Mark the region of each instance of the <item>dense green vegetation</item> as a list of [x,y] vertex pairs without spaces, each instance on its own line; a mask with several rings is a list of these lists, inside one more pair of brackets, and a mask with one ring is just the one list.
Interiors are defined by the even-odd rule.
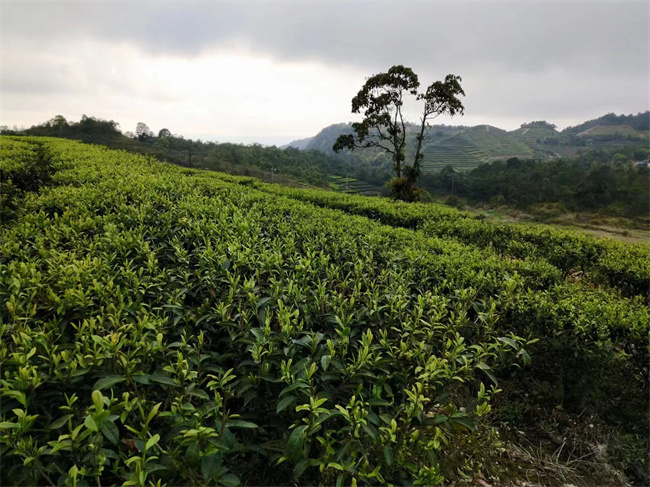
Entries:
[[628,161],[633,157],[643,158],[648,152],[647,148],[630,151],[620,150],[616,154],[592,151],[575,160],[561,159],[546,162],[514,159],[487,163],[466,174],[443,170],[438,176],[424,177],[423,186],[434,194],[445,195],[454,194],[474,202],[490,202],[524,208],[539,203],[561,203],[566,211],[595,211],[628,217],[647,217],[650,213],[650,172],[647,164],[636,166]]
[[[168,165],[146,157],[60,139],[3,136],[0,146],[3,207],[0,258],[2,401],[0,411],[2,485],[216,485],[363,484],[434,485],[444,482],[475,484],[477,478],[500,484],[536,476],[543,485],[557,483],[555,470],[515,456],[509,448],[520,430],[563,439],[567,463],[586,456],[594,461],[576,473],[606,484],[624,473],[631,482],[647,483],[648,311],[647,304],[648,248],[519,226],[495,226],[445,206],[400,203],[323,191],[300,191],[247,178]],[[605,457],[589,450],[596,444],[606,444]],[[552,415],[560,420],[551,427],[547,420]]]
[[451,237],[473,246],[492,249],[501,255],[518,259],[531,258],[549,262],[565,276],[575,271],[586,273],[584,277],[596,284],[608,284],[631,294],[647,295],[650,278],[650,248],[645,245],[636,245],[606,240],[598,240],[591,237],[542,227],[494,223],[485,221],[475,215],[428,204],[407,204],[322,192],[305,191],[254,183],[258,187],[275,194],[284,195],[321,206],[340,209],[352,214],[362,215],[392,226],[422,230],[429,235],[440,237]]
[[21,131],[3,130],[4,134],[58,137],[80,140],[84,142],[104,145],[111,148],[149,155],[183,166],[209,169],[259,177],[270,181],[278,175],[303,183],[326,187],[329,182],[329,174],[347,175],[373,186],[382,186],[391,177],[390,162],[380,165],[366,162],[350,154],[340,157],[334,157],[315,150],[301,151],[291,147],[283,149],[252,144],[221,143],[187,139],[180,135],[173,134],[167,129],[161,129],[156,136],[145,124],[139,124],[140,130],[138,134],[120,132],[118,123],[85,116],[78,122],[68,121],[60,115],[46,122]]
[[[645,141],[636,138],[627,142],[619,137],[590,147],[586,146],[587,139],[570,133],[569,128],[561,133],[550,123],[539,121],[526,124],[514,132],[506,132],[490,126],[469,127],[437,125],[427,129],[424,140],[421,187],[436,196],[457,195],[472,204],[503,204],[524,209],[539,203],[558,203],[563,211],[599,212],[608,215],[639,219],[650,214],[647,167],[632,164],[649,158],[650,152]],[[215,170],[293,186],[317,186],[342,191],[345,187],[332,180],[332,176],[348,179],[348,192],[366,194],[386,193],[385,184],[391,177],[392,165],[390,158],[380,151],[372,149],[335,156],[331,148],[338,135],[351,132],[351,125],[339,124],[327,128],[306,144],[306,150],[225,143],[194,141],[162,129],[156,137],[148,128],[139,136],[119,132],[117,123],[84,116],[79,122],[70,122],[59,116],[19,133],[70,138],[153,156],[182,166]],[[618,116],[606,116],[586,123],[587,129],[625,122],[635,127],[642,127],[648,113],[621,120]],[[523,152],[526,146],[535,159],[488,162],[509,152]],[[553,155],[558,147],[573,147],[571,157],[543,161],[546,152]],[[407,124],[407,153],[414,142],[414,126]]]

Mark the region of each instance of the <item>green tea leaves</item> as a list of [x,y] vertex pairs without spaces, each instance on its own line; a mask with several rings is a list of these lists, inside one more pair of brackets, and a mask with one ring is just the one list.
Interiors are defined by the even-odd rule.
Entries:
[[[599,244],[584,249],[585,239],[517,227],[495,226],[438,205],[408,205],[367,198],[267,186],[247,178],[176,167],[139,156],[59,139],[1,138],[0,152],[16,159],[13,171],[32,158],[47,153],[56,184],[31,192],[9,223],[0,227],[0,293],[3,297],[0,349],[3,415],[0,430],[7,484],[50,484],[36,466],[55,483],[150,485],[237,485],[261,482],[396,485],[472,484],[500,454],[494,420],[497,376],[534,380],[529,363],[577,373],[599,392],[621,406],[628,390],[639,394],[647,363],[648,309],[641,298],[626,297],[634,287],[629,275],[644,276],[639,249]],[[566,280],[564,268],[578,262],[594,272],[579,283]],[[600,376],[613,379],[604,390]]]
[[113,376],[108,376],[98,380],[93,387],[94,390],[101,390],[106,388],[110,388],[115,385],[123,382],[127,379],[123,376],[111,375]]
[[306,431],[309,425],[303,425],[295,428],[291,433],[288,439],[286,446],[286,453],[289,458],[293,460],[296,460],[302,457],[306,434]]
[[276,412],[280,412],[287,408],[290,405],[297,401],[297,397],[291,395],[287,396],[286,396],[279,401],[277,406],[276,408]]

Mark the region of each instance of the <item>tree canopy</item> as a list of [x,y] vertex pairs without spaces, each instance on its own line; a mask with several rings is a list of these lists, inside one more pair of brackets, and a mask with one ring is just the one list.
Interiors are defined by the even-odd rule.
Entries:
[[144,140],[149,137],[153,137],[154,135],[153,131],[148,127],[148,125],[142,122],[137,122],[135,133],[139,140]]
[[[418,199],[418,192],[414,185],[420,174],[420,163],[423,157],[422,150],[425,128],[429,126],[429,121],[443,114],[453,116],[465,112],[459,96],[465,94],[460,84],[461,77],[451,74],[447,75],[444,81],[437,81],[428,86],[424,92],[418,92],[420,85],[418,77],[411,68],[396,64],[386,72],[371,76],[352,100],[352,113],[363,113],[364,119],[352,125],[353,133],[340,135],[333,146],[335,153],[345,149],[353,149],[379,148],[392,156],[396,178],[391,181],[391,193],[394,198],[410,201]],[[406,136],[406,122],[403,111],[405,97],[412,96],[423,102],[416,150],[411,164],[407,166],[405,158]]]

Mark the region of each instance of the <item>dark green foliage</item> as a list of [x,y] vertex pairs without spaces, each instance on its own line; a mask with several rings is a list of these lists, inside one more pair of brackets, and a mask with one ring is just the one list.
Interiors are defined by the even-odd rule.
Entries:
[[[149,155],[183,166],[225,171],[237,174],[252,173],[257,177],[271,181],[275,175],[283,175],[287,184],[290,179],[317,186],[327,186],[329,174],[343,174],[376,186],[383,186],[391,177],[390,161],[366,161],[350,154],[335,157],[315,150],[303,151],[293,148],[264,147],[258,144],[250,145],[196,141],[172,134],[168,128],[161,129],[157,139],[146,124],[140,123],[130,138],[117,131],[117,122],[102,120],[84,115],[79,123],[68,123],[61,115],[43,124],[33,126],[19,134],[69,138],[102,145],[131,152]],[[162,138],[169,143],[159,142]]]
[[68,122],[62,115],[57,115],[56,117],[40,125],[33,126],[25,131],[25,134],[39,136],[49,136],[69,138],[102,137],[108,138],[115,137],[120,137],[121,133],[118,128],[120,124],[111,120],[109,121],[90,116],[83,115],[79,122]]
[[547,129],[554,130],[558,127],[556,125],[545,121],[532,121],[534,122],[530,122],[521,124],[521,128],[545,128]]
[[394,178],[387,183],[390,192],[390,196],[392,199],[407,202],[412,202],[419,201],[419,188],[414,187],[413,180],[408,177],[403,177],[401,178]]
[[167,149],[170,147],[170,143],[167,138],[163,137],[159,137],[161,138],[158,138],[154,145],[157,147],[160,147],[166,150]]
[[[594,152],[590,152],[575,160],[562,159],[546,162],[512,159],[487,163],[470,172],[454,174],[455,194],[476,202],[488,202],[498,197],[506,204],[522,208],[539,203],[555,202],[563,204],[567,210],[602,211],[606,213],[631,217],[650,215],[650,173],[647,166],[635,166],[628,162],[633,157],[643,155],[643,151],[620,151],[629,155]],[[425,176],[422,183],[425,188],[436,194],[451,194],[451,176],[443,171],[437,175]]]
[[35,143],[30,144],[17,142],[9,144],[4,143],[4,138],[0,144],[0,222],[5,222],[14,215],[26,193],[37,191],[43,185],[50,181],[52,169],[48,149],[41,144]]

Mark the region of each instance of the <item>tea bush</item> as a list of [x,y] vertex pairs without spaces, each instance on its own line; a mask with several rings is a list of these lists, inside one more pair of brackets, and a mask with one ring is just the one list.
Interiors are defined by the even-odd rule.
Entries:
[[474,246],[493,249],[500,254],[520,259],[529,257],[546,260],[567,275],[574,271],[586,272],[589,279],[598,284],[606,284],[619,289],[628,295],[639,295],[647,297],[650,289],[650,246],[642,244],[629,244],[607,239],[596,239],[590,236],[539,226],[494,223],[482,220],[475,215],[436,204],[419,204],[395,202],[383,199],[314,190],[306,191],[260,183],[255,183],[256,187],[275,194],[279,194],[321,206],[340,209],[348,213],[366,216],[389,225],[413,229],[421,229],[430,236],[450,237]]
[[[501,440],[491,420],[491,404],[498,393],[499,376],[531,363],[531,351],[556,344],[559,363],[577,355],[598,365],[614,359],[641,376],[648,347],[648,312],[641,298],[626,298],[615,289],[594,289],[580,283],[567,283],[558,269],[543,259],[504,259],[492,250],[378,222],[271,193],[252,179],[182,169],[139,156],[59,139],[2,137],[2,147],[12,162],[3,163],[4,172],[47,154],[49,177],[34,191],[22,192],[15,218],[2,227],[0,254],[2,400],[0,404],[1,485],[263,485],[288,483],[433,485],[499,473],[490,460],[499,455]],[[642,378],[627,378],[627,384],[637,392],[647,386]]]
[[37,191],[41,186],[49,181],[52,168],[46,148],[38,142],[9,141],[2,137],[0,141],[0,220],[5,220],[13,217],[21,199],[26,192]]

